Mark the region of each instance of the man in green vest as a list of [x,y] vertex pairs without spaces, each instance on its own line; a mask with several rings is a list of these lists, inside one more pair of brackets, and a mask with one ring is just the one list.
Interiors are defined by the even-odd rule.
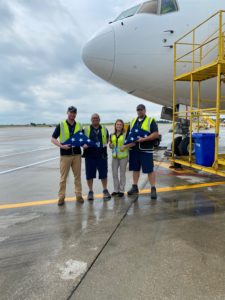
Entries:
[[58,205],[60,206],[64,205],[66,189],[66,181],[71,167],[74,175],[74,179],[76,199],[79,202],[83,204],[84,200],[82,196],[81,173],[81,151],[80,147],[72,147],[69,145],[62,145],[65,141],[69,139],[72,135],[81,130],[82,130],[82,125],[75,121],[77,113],[77,109],[73,106],[70,106],[67,111],[67,119],[63,121],[56,127],[51,139],[52,143],[60,148],[60,173],[61,177],[60,180],[60,184],[58,196],[59,196]]
[[138,186],[138,182],[140,175],[141,168],[143,173],[148,174],[148,178],[151,185],[151,199],[157,199],[156,186],[155,188],[156,182],[156,178],[154,170],[153,155],[153,150],[154,148],[153,141],[159,137],[158,127],[154,119],[147,116],[146,111],[145,105],[141,104],[137,106],[137,117],[130,121],[130,125],[128,129],[128,134],[130,130],[141,129],[149,132],[149,136],[140,138],[130,150],[129,157],[129,170],[133,172],[133,184],[131,188],[128,192],[128,196],[129,195],[139,194]]
[[91,118],[91,125],[84,128],[84,132],[86,136],[90,138],[92,141],[96,143],[97,147],[89,148],[84,146],[85,167],[87,183],[89,188],[88,198],[89,202],[94,200],[93,184],[93,179],[96,178],[96,171],[98,171],[99,177],[102,183],[103,189],[103,198],[105,201],[110,200],[111,196],[107,188],[107,174],[108,170],[107,149],[107,145],[109,138],[108,130],[104,126],[100,124],[100,119],[99,115],[95,113]]

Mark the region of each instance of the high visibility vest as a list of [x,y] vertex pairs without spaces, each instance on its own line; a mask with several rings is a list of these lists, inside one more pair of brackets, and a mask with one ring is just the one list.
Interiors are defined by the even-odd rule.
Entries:
[[125,134],[120,135],[118,139],[117,140],[116,134],[112,134],[111,137],[111,141],[114,146],[114,148],[112,152],[112,157],[115,158],[122,159],[127,157],[128,155],[128,150],[126,147],[124,151],[119,150],[121,149],[119,148],[124,145],[125,139]]
[[[151,124],[154,119],[155,118],[151,118],[149,117],[147,115],[142,123],[141,129],[146,131],[150,132]],[[131,120],[130,125],[130,130],[132,129],[138,118],[135,118]]]
[[[106,130],[105,126],[101,125],[101,129],[102,141],[103,147],[106,147],[107,145],[107,128]],[[87,126],[89,127],[85,127],[84,130],[85,135],[89,138],[90,138],[91,128],[91,126]]]
[[[60,142],[63,143],[70,138],[70,134],[69,127],[66,121],[67,120],[60,122]],[[76,122],[76,124],[74,130],[74,134],[83,129],[82,128],[82,127],[80,123]]]

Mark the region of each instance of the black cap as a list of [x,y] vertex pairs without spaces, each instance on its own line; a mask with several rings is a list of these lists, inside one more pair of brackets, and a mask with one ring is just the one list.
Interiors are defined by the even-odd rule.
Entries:
[[143,104],[139,104],[136,109],[137,110],[145,110],[146,109],[144,105]]
[[78,113],[77,112],[77,108],[73,106],[72,106],[68,107],[67,113],[68,112]]

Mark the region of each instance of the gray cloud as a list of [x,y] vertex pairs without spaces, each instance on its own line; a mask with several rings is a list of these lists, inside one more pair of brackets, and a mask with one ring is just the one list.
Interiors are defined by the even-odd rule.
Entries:
[[[92,112],[100,112],[103,121],[111,121],[118,117],[128,119],[132,116],[136,106],[141,100],[126,94],[120,91],[97,78],[86,69],[81,60],[81,49],[86,40],[97,30],[118,15],[122,9],[135,3],[131,0],[124,1],[114,0],[107,1],[99,0],[89,1],[85,0],[79,3],[73,0],[50,0],[46,1],[34,0],[22,0],[14,1],[0,0],[0,58],[1,62],[0,77],[0,122],[3,123],[56,122],[65,117],[66,106],[73,104],[78,107],[79,117],[82,122],[88,121]],[[158,115],[159,106],[148,104],[151,108],[151,114]],[[126,106],[129,102],[129,110]],[[16,106],[16,112],[13,111]]]

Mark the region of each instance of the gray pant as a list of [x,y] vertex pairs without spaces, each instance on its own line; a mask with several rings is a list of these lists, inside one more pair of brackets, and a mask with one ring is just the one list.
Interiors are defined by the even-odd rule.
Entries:
[[[114,188],[114,192],[123,192],[125,191],[126,177],[126,169],[128,161],[128,157],[122,159],[112,158],[112,169]],[[119,168],[120,170],[120,180],[119,177]]]

